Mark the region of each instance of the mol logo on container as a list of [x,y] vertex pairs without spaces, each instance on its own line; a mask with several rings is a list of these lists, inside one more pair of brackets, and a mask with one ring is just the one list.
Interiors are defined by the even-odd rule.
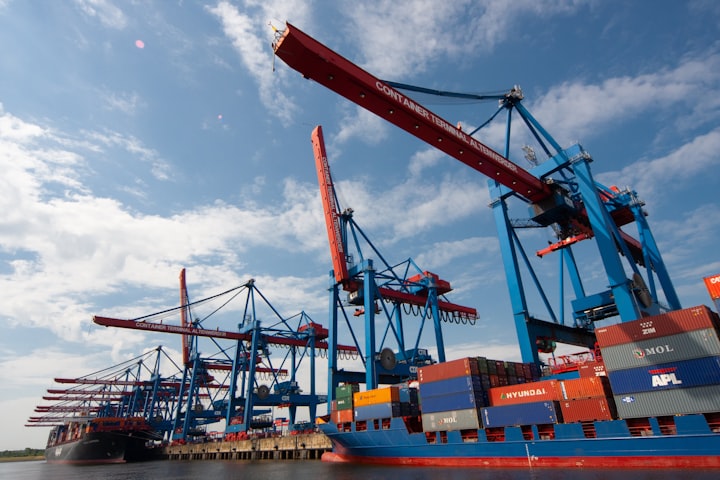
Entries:
[[670,385],[682,385],[682,380],[677,378],[676,373],[677,367],[671,367],[669,368],[664,368],[651,370],[647,371],[652,375],[652,387],[666,387]]
[[440,425],[457,424],[457,419],[458,418],[450,416],[452,417],[447,417],[441,418],[438,422],[439,426]]
[[674,348],[667,344],[663,345],[658,345],[653,347],[641,349],[634,349],[632,352],[635,358],[640,359],[644,358],[648,356],[656,355],[660,355],[671,352],[674,352]]

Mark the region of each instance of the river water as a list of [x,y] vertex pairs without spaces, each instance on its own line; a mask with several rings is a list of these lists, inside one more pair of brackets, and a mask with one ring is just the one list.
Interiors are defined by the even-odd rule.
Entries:
[[242,479],[273,480],[502,480],[673,480],[689,478],[693,480],[717,480],[720,476],[719,471],[671,470],[559,470],[551,469],[523,470],[462,468],[395,467],[334,464],[317,461],[260,461],[256,462],[224,460],[210,461],[158,461],[142,463],[94,466],[48,465],[44,461],[0,463],[0,479],[5,480],[177,480],[219,480]]

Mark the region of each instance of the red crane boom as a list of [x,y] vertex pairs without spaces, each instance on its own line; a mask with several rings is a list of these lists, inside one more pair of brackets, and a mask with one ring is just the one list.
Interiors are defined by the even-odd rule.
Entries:
[[337,204],[332,177],[331,175],[321,126],[317,126],[313,131],[311,136],[320,190],[331,253],[334,272],[336,282],[342,284],[344,289],[352,291],[357,290],[357,286],[350,278],[348,271],[346,254],[342,237],[340,215]]
[[432,112],[325,46],[292,25],[288,23],[285,31],[273,46],[276,55],[306,78],[310,78],[426,142],[534,202],[550,197],[552,193],[548,185],[533,175]]
[[[93,316],[93,322],[99,325],[141,330],[150,331],[207,337],[219,338],[231,340],[237,340],[252,341],[252,334],[199,328],[191,326],[182,326],[112,318],[99,316]],[[271,344],[302,347],[307,345],[306,341],[298,339],[275,336],[264,336],[265,340]],[[350,346],[338,345],[338,349],[347,352],[357,352],[356,347]],[[324,341],[319,341],[315,343],[315,348],[328,349],[328,344]]]

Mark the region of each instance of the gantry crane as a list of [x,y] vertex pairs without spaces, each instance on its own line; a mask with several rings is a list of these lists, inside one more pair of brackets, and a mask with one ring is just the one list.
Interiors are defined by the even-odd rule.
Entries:
[[[292,25],[287,23],[286,29],[278,34],[273,46],[276,55],[295,70],[415,136],[488,177],[494,217],[496,222],[517,333],[524,362],[539,362],[538,350],[549,350],[553,341],[592,348],[594,321],[619,316],[621,321],[632,321],[642,316],[682,308],[649,227],[643,205],[634,191],[605,187],[594,180],[590,170],[591,156],[578,144],[563,149],[522,105],[522,91],[516,87],[502,97],[499,111],[508,110],[505,154],[501,155],[475,138],[320,43]],[[531,213],[530,223],[538,227],[552,227],[559,240],[549,247],[537,250],[538,257],[558,251],[562,267],[567,270],[575,297],[572,301],[572,324],[565,321],[564,274],[560,276],[559,307],[553,308],[516,230],[517,223],[509,217],[510,201],[521,202]],[[548,158],[528,171],[510,160],[510,118],[517,111]],[[596,293],[586,293],[572,247],[576,242],[594,239],[607,280],[605,289]],[[550,319],[541,319],[531,313],[526,290],[533,285]],[[632,237],[620,228],[634,221],[638,227],[638,240]],[[662,295],[666,303],[661,307]]]
[[91,374],[76,378],[54,378],[56,383],[70,386],[64,389],[48,389],[49,396],[43,396],[44,400],[58,402],[51,405],[44,405],[36,407],[35,411],[44,415],[31,417],[27,426],[55,426],[66,429],[73,422],[81,423],[93,419],[105,419],[118,422],[127,419],[142,420],[145,434],[158,441],[168,440],[172,429],[172,418],[181,388],[180,380],[173,376],[167,377],[160,374],[161,361],[173,362],[160,346],[153,350],[132,359]]
[[[365,383],[367,389],[376,388],[379,383],[396,383],[416,377],[416,368],[432,361],[425,348],[419,348],[426,320],[431,320],[439,361],[445,361],[445,351],[442,331],[442,320],[452,320],[458,323],[474,323],[478,317],[476,309],[450,303],[443,296],[452,290],[450,283],[431,272],[421,270],[412,259],[393,265],[389,264],[354,220],[352,209],[340,210],[330,170],[321,126],[316,126],[311,136],[333,266],[330,277],[328,388],[329,395],[334,396],[335,387],[341,382]],[[337,346],[339,318],[343,317],[363,361],[365,372],[353,372],[339,368]],[[356,308],[352,316],[364,316],[364,349],[360,345],[345,305]],[[385,322],[381,342],[377,339],[376,328],[384,324],[376,322],[376,318],[383,318]],[[363,252],[363,245],[367,246],[378,260],[377,264]],[[415,327],[416,335],[410,339],[410,326]],[[340,288],[346,292],[347,299],[340,299]],[[397,354],[391,347],[397,346]]]
[[[176,410],[173,440],[183,441],[197,433],[192,428],[224,420],[226,438],[234,438],[251,430],[271,426],[270,409],[261,410],[257,407],[289,407],[290,423],[295,423],[296,407],[307,407],[312,421],[316,418],[318,405],[327,402],[327,396],[315,393],[315,360],[319,352],[328,349],[327,330],[304,313],[285,318],[271,305],[252,279],[242,285],[205,299],[189,303],[184,270],[181,274],[181,306],[131,320],[94,316],[93,321],[100,325],[178,334],[183,336],[183,361],[185,365],[182,384],[185,389]],[[210,326],[208,319],[232,301],[242,304],[239,322],[235,331]],[[302,393],[296,376],[304,358],[309,358],[310,393]],[[191,309],[210,302],[223,302],[204,318],[193,318]],[[217,352],[210,356],[200,352],[199,339],[210,340]],[[198,395],[209,387],[218,384],[226,388],[202,398]],[[282,348],[286,349],[285,357],[274,363],[270,355]],[[357,351],[353,346],[336,345],[337,350],[353,355]],[[164,322],[167,318],[179,314],[181,319],[181,325]],[[218,380],[210,372],[220,372],[224,377]],[[260,315],[267,316],[261,321]]]

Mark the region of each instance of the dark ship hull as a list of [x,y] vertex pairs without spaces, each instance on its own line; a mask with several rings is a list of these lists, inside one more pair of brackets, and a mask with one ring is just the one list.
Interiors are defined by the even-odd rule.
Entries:
[[68,464],[99,464],[136,462],[161,458],[161,447],[152,446],[153,437],[152,432],[141,430],[122,430],[96,431],[92,430],[69,436],[70,438],[59,437],[52,432],[45,453],[47,463]]

